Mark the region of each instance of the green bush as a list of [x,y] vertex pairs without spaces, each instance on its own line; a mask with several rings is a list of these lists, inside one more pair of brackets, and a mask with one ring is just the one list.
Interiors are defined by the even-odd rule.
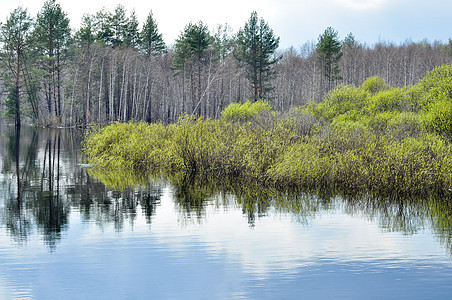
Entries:
[[447,65],[445,66],[438,67],[429,72],[418,84],[421,94],[419,99],[421,103],[420,108],[428,108],[431,104],[439,101],[443,101],[452,98],[452,65]]
[[367,91],[363,89],[354,87],[349,85],[344,85],[336,88],[328,93],[324,101],[313,107],[312,110],[315,115],[319,117],[323,117],[331,121],[337,116],[345,113],[352,110],[360,111],[366,105],[371,94]]
[[452,133],[452,99],[444,99],[430,104],[423,116],[424,123],[427,128],[438,133],[448,135],[446,136],[450,137]]
[[399,110],[399,111],[403,110],[405,94],[406,92],[404,88],[394,88],[396,89],[391,89],[379,92],[374,94],[369,100],[367,107],[367,113],[371,115],[382,112],[392,111]]
[[369,78],[362,84],[362,88],[367,91],[371,93],[371,94],[375,94],[383,91],[387,89],[388,89],[388,87],[385,82],[383,78],[379,76],[374,76]]
[[254,102],[247,100],[244,104],[237,103],[233,103],[227,106],[221,113],[221,117],[226,120],[235,121],[248,121],[254,118],[263,112],[272,110],[272,108],[268,102],[262,100]]
[[160,168],[164,165],[166,165],[174,159],[167,150],[170,146],[172,126],[164,126],[161,124],[156,124],[136,123],[132,122],[130,123],[116,123],[88,134],[84,141],[84,145],[89,162],[98,168],[113,169],[132,169],[137,171],[152,168]]

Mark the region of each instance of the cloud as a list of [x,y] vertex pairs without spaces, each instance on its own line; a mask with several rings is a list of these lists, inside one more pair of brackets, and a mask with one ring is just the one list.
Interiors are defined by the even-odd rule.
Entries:
[[374,10],[382,8],[388,1],[386,0],[334,0],[334,2],[342,6],[355,10],[359,10],[363,11],[370,10]]

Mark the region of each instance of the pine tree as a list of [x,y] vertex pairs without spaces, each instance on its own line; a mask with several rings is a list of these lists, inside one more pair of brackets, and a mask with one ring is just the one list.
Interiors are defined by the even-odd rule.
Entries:
[[254,101],[264,98],[271,89],[270,80],[274,74],[272,67],[282,57],[275,57],[274,54],[279,45],[279,37],[274,36],[273,31],[263,19],[259,19],[257,14],[254,10],[244,28],[239,31],[237,38],[237,47],[235,53],[235,57],[240,61],[244,62],[247,67],[246,69],[247,77],[251,84],[254,94]]
[[156,22],[153,17],[152,12],[150,12],[143,26],[140,36],[141,47],[148,56],[161,54],[165,52],[166,46],[162,38],[162,34],[158,32],[158,27]]
[[201,22],[195,24],[190,24],[186,32],[186,36],[187,42],[192,58],[192,64],[196,70],[197,86],[198,95],[197,96],[197,102],[194,109],[195,111],[198,107],[198,116],[201,112],[200,110],[201,108],[200,103],[202,99],[202,70],[206,63],[206,56],[207,52],[211,39],[209,31],[206,25]]
[[328,80],[328,90],[331,90],[332,86],[333,80],[337,80],[341,79],[340,73],[339,62],[342,56],[342,45],[338,37],[338,32],[331,27],[328,27],[323,34],[319,35],[318,42],[316,46],[316,50],[318,54],[319,63],[321,64],[323,72],[323,76]]
[[8,97],[9,107],[14,106],[15,121],[16,127],[20,127],[21,121],[21,105],[20,96],[24,78],[24,74],[26,71],[26,63],[30,50],[31,45],[30,40],[31,33],[33,22],[26,9],[19,7],[12,11],[6,21],[6,23],[1,26],[0,35],[0,41],[3,47],[1,54],[1,61],[8,71],[2,74],[4,81],[10,92]]
[[[198,92],[196,106],[193,108],[200,107],[199,104],[202,99],[202,86],[201,88],[202,80],[202,69],[206,62],[206,57],[208,48],[212,40],[207,26],[200,22],[196,24],[189,23],[176,41],[174,52],[173,66],[178,70],[182,72],[182,76],[183,94],[185,89],[184,85],[185,85],[184,77],[188,66],[190,69],[191,88],[192,100],[195,101],[195,76],[197,79],[197,86],[196,88]],[[185,95],[183,95],[183,96],[185,100]]]
[[182,112],[186,112],[186,105],[185,84],[185,80],[186,68],[190,57],[190,53],[188,45],[182,32],[176,41],[174,46],[172,68],[178,72],[175,74],[180,74],[182,82],[181,81],[182,89]]
[[75,37],[74,37],[79,46],[83,46],[84,45],[88,47],[93,43],[95,42],[97,38],[96,34],[95,23],[95,18],[93,15],[87,14],[83,14],[81,25],[79,29],[75,34]]
[[126,16],[126,11],[123,5],[117,5],[114,14],[111,14],[108,20],[110,29],[112,32],[112,34],[109,42],[115,47],[123,44],[126,33],[127,23],[128,25],[128,20]]
[[125,25],[124,36],[124,45],[126,46],[133,47],[135,48],[139,46],[140,42],[140,34],[138,29],[139,25],[139,23],[134,10],[133,10],[128,19],[127,20],[127,24]]
[[47,74],[44,84],[44,88],[48,110],[51,115],[53,106],[55,116],[60,117],[62,113],[61,109],[62,95],[61,86],[62,56],[67,48],[71,37],[70,32],[69,20],[66,13],[62,9],[60,5],[54,0],[49,0],[44,3],[43,7],[37,16],[36,26],[34,31],[35,37],[35,41],[38,46],[39,55],[42,57],[44,70]]

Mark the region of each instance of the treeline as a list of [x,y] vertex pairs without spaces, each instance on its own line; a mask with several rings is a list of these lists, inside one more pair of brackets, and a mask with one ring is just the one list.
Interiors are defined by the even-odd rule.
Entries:
[[6,117],[14,118],[18,125],[23,115],[36,124],[69,126],[135,120],[170,123],[175,122],[183,113],[214,118],[230,103],[265,99],[277,110],[284,111],[309,101],[320,102],[327,93],[340,84],[361,85],[369,76],[380,75],[390,86],[405,86],[414,84],[434,67],[452,62],[452,44],[422,42],[397,45],[390,43],[378,43],[371,47],[357,42],[351,33],[341,40],[334,28],[328,28],[320,35],[317,42],[310,42],[297,49],[278,50],[279,40],[265,21],[253,12],[242,28],[235,32],[226,24],[210,30],[203,22],[187,24],[173,46],[166,45],[151,11],[144,24],[140,25],[133,10],[129,14],[121,4],[112,11],[103,10],[83,17],[80,28],[72,32],[67,14],[55,0],[47,0],[34,20],[22,7],[15,9],[1,26],[0,36],[1,48],[2,109]]

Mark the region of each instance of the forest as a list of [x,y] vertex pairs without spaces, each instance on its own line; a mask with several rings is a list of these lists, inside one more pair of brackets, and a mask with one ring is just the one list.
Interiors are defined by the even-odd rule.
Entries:
[[265,100],[275,111],[286,112],[293,108],[310,103],[319,103],[334,89],[343,85],[360,86],[370,77],[379,76],[388,86],[401,88],[414,85],[435,67],[452,63],[452,43],[407,41],[399,45],[389,42],[379,42],[371,46],[360,43],[351,32],[341,39],[338,32],[330,27],[320,34],[318,40],[306,42],[298,48],[279,49],[279,39],[265,20],[253,12],[236,33],[226,23],[210,29],[201,21],[187,24],[173,45],[166,45],[155,16],[150,12],[144,24],[139,24],[134,11],[129,12],[120,4],[112,11],[102,10],[92,14],[85,14],[78,29],[72,31],[67,14],[55,0],[47,0],[36,16],[30,16],[26,8],[18,7],[1,23],[0,38],[0,85],[2,118],[15,121],[16,125],[26,122],[41,126],[85,126],[92,123],[105,124],[130,121],[161,122],[165,124],[176,123],[183,114],[217,119],[229,104],[249,101]]

